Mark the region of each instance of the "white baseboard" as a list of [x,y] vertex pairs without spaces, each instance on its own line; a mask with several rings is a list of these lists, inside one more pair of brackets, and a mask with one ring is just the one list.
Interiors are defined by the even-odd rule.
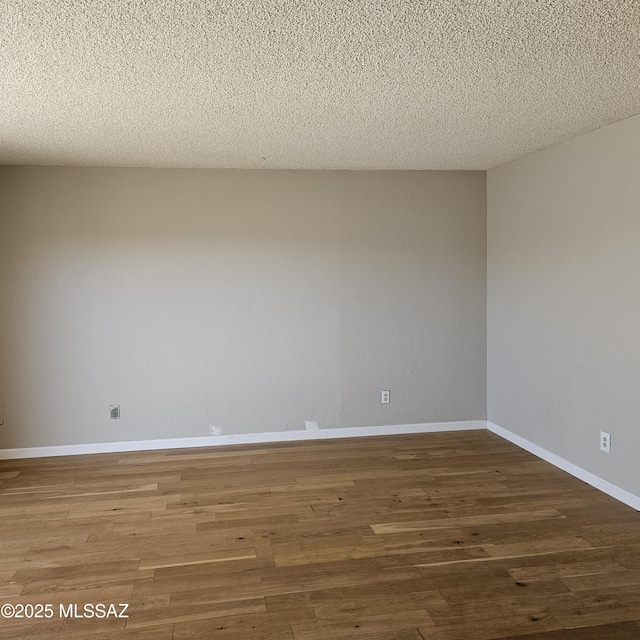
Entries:
[[633,494],[617,486],[549,451],[489,421],[486,426],[488,430],[561,469],[614,498],[635,509],[640,511],[640,497]]
[[486,423],[483,419],[475,421],[447,422],[364,427],[334,428],[305,431],[286,431],[228,435],[117,442],[64,445],[0,450],[0,459],[15,459],[105,453],[201,447],[311,440],[373,436],[411,434],[486,429]]

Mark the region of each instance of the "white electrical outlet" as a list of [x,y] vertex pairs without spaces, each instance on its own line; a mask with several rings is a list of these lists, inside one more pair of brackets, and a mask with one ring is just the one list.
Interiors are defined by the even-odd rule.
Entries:
[[306,421],[305,422],[305,430],[310,431],[315,431],[319,429],[319,426],[317,421],[313,420],[308,420]]
[[209,434],[212,435],[217,436],[221,435],[222,431],[220,427],[214,425],[210,425],[209,428]]
[[118,404],[114,404],[110,405],[110,418],[113,419],[119,419],[120,417],[120,405]]
[[606,453],[610,453],[611,437],[609,433],[601,431],[600,434],[600,450]]
[[382,390],[381,395],[381,404],[389,404],[390,402],[390,390]]

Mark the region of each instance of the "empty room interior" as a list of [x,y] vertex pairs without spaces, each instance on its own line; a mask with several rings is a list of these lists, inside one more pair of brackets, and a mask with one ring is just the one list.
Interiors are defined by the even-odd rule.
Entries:
[[0,7],[0,638],[184,640],[206,638],[238,640],[639,640],[640,631],[640,5],[633,0],[461,1],[201,0],[82,1],[6,0]]

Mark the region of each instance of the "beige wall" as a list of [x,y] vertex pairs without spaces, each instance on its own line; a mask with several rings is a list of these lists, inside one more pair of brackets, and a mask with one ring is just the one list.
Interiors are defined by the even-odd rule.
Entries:
[[[479,172],[261,172],[0,167],[0,402],[6,421],[0,428],[0,448],[208,435],[210,423],[230,434],[304,429],[304,420],[316,420],[321,428],[485,419],[486,262],[485,173]],[[108,417],[109,403],[121,403],[122,419],[115,422]],[[380,405],[380,390],[392,390],[392,404]]]
[[[640,438],[640,117],[635,117],[488,172],[488,416],[489,420],[633,493],[640,496],[638,464]],[[607,455],[599,451],[600,430],[612,433],[611,453]]]

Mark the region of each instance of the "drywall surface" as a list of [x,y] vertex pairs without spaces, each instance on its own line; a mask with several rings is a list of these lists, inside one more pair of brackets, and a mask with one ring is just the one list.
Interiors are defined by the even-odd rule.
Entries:
[[[638,454],[640,450],[640,203],[640,117],[635,117],[488,172],[488,420],[639,496]],[[611,432],[611,454],[599,451],[599,431]]]
[[[107,442],[208,435],[212,424],[224,435],[305,429],[305,422],[318,422],[318,429],[484,419],[486,415],[486,180],[483,172],[307,172],[5,167],[0,170],[0,402],[6,421],[0,428],[0,448]],[[109,404],[121,405],[121,419],[110,420]],[[391,404],[379,403],[382,389],[391,389]]]

